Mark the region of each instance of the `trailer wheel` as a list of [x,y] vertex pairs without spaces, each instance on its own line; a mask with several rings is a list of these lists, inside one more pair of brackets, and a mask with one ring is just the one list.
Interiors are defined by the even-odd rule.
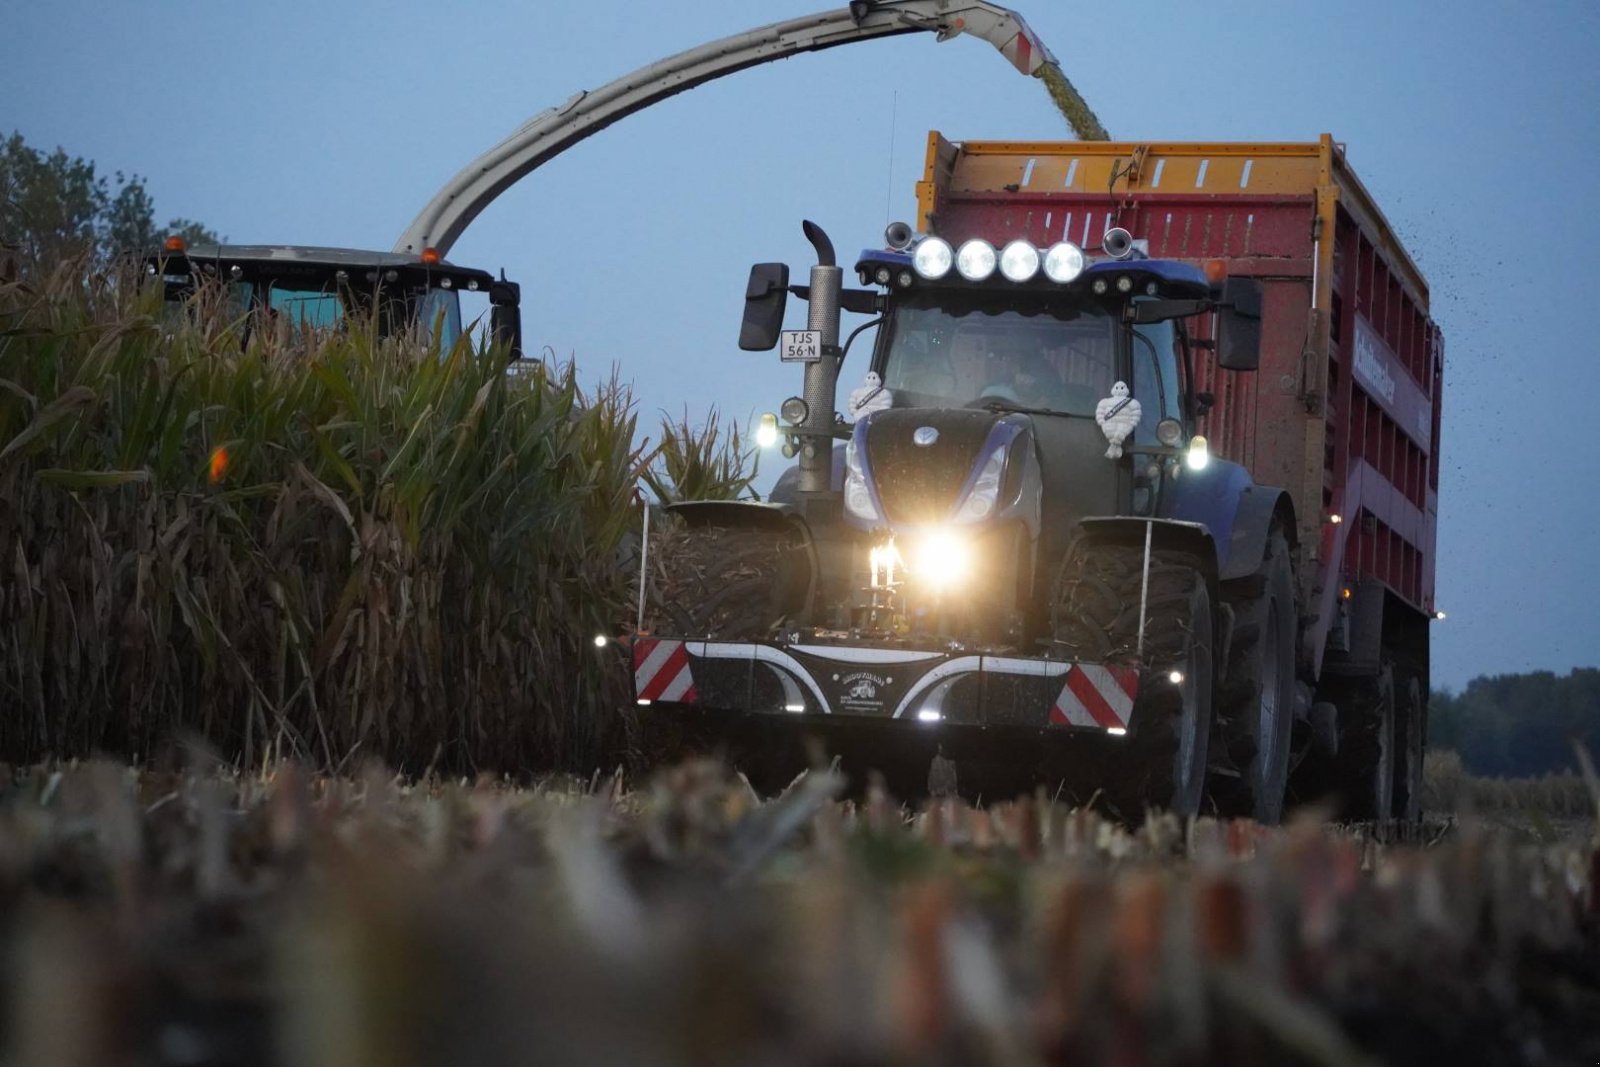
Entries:
[[[1165,549],[1151,553],[1143,658],[1139,693],[1123,750],[1130,758],[1129,782],[1146,804],[1165,808],[1183,817],[1199,813],[1204,796],[1214,691],[1212,602],[1206,579],[1189,556]],[[1137,662],[1140,597],[1144,580],[1143,551],[1135,546],[1092,546],[1069,555],[1059,576],[1052,620],[1055,644],[1063,657],[1090,663]],[[1176,684],[1170,678],[1175,670],[1182,676]]]
[[649,630],[693,639],[758,640],[771,636],[784,620],[799,609],[805,590],[805,554],[798,534],[751,527],[703,525],[694,527],[678,521],[652,536]]
[[1392,815],[1412,823],[1421,819],[1422,813],[1423,775],[1427,707],[1420,680],[1416,676],[1406,675],[1404,687],[1398,693],[1397,717],[1395,724],[1395,774]]
[[1274,529],[1269,536],[1266,555],[1258,572],[1249,579],[1250,594],[1234,603],[1235,621],[1227,670],[1218,700],[1228,754],[1241,775],[1224,804],[1231,814],[1245,815],[1270,826],[1281,822],[1289,770],[1296,681],[1297,608],[1289,544],[1281,530]]
[[1397,768],[1397,706],[1393,665],[1385,662],[1377,676],[1354,695],[1350,703],[1355,718],[1341,731],[1339,751],[1335,759],[1335,777],[1342,802],[1340,815],[1347,820],[1384,822],[1393,817]]

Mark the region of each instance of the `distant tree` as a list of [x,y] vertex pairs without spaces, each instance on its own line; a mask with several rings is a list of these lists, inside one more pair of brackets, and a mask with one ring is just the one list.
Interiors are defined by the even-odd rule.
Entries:
[[1456,750],[1469,770],[1478,775],[1525,777],[1570,770],[1576,764],[1572,743],[1576,739],[1600,757],[1600,668],[1577,668],[1564,678],[1547,671],[1513,675],[1482,676],[1471,681],[1461,694],[1433,693],[1430,700],[1430,748]]
[[199,223],[183,218],[172,219],[164,232],[156,229],[153,203],[141,177],[116,171],[112,181],[96,174],[94,164],[80,157],[69,157],[62,147],[47,155],[27,145],[19,132],[0,142],[0,245],[15,249],[24,265],[48,264],[67,257],[86,255],[103,264],[117,253],[151,246],[166,232],[181,232],[192,243],[217,243],[217,235]]

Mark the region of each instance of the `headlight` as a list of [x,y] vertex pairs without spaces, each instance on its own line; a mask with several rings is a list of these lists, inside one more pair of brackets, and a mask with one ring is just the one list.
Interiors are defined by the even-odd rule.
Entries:
[[1000,270],[1004,277],[1013,282],[1020,283],[1030,280],[1037,274],[1040,266],[1040,256],[1038,250],[1028,242],[1021,240],[1014,240],[1006,245],[1000,255]]
[[988,242],[979,238],[973,238],[963,243],[956,257],[956,267],[959,274],[968,281],[977,282],[987,279],[995,271],[997,259],[994,247]]
[[973,523],[987,518],[995,509],[1003,475],[1007,448],[1001,447],[995,449],[985,462],[978,475],[970,492],[962,503],[953,520],[957,523]]
[[757,445],[761,448],[769,448],[777,443],[779,436],[777,418],[773,413],[768,412],[761,415],[755,435]]
[[971,548],[965,539],[949,531],[935,530],[924,535],[916,544],[911,569],[918,581],[936,588],[947,588],[960,583],[966,579],[971,569]]
[[1162,419],[1156,427],[1156,435],[1160,443],[1165,447],[1177,448],[1182,439],[1183,430],[1181,423],[1175,419]]
[[1191,438],[1188,452],[1186,456],[1186,463],[1189,468],[1196,471],[1202,470],[1208,465],[1209,459],[1208,445],[1205,437],[1198,434]]
[[803,398],[798,396],[792,396],[784,401],[780,408],[780,413],[786,422],[794,427],[804,424],[809,414],[809,406]]
[[873,502],[857,452],[855,442],[853,438],[846,446],[846,475],[844,485],[844,497],[846,509],[857,518],[869,522],[876,522],[880,520],[880,516]]
[[941,238],[929,237],[918,243],[913,254],[913,266],[917,273],[926,279],[937,280],[948,274],[954,262],[954,252],[949,243]]
[[1084,270],[1084,257],[1080,248],[1071,242],[1060,242],[1051,247],[1046,253],[1043,266],[1046,276],[1052,281],[1059,283],[1067,283],[1076,279]]

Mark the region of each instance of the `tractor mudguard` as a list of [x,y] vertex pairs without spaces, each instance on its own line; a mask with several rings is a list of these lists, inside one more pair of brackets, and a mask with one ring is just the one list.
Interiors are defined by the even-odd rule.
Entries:
[[1202,523],[1171,519],[1124,516],[1085,517],[1079,521],[1086,540],[1093,542],[1112,542],[1135,545],[1143,545],[1147,524],[1151,527],[1151,549],[1175,549],[1195,556],[1208,574],[1215,575],[1217,571],[1217,546],[1210,530]]
[[660,510],[681,516],[691,527],[712,525],[752,527],[762,529],[780,530],[797,529],[810,538],[809,530],[797,509],[788,504],[735,500],[731,501],[685,501],[664,505]]
[[1231,532],[1228,539],[1228,552],[1220,568],[1219,579],[1225,582],[1255,574],[1263,562],[1269,533],[1277,516],[1282,515],[1281,526],[1292,548],[1296,540],[1296,523],[1292,501],[1285,490],[1253,485],[1244,488],[1239,495]]
[[1239,504],[1245,490],[1254,484],[1249,472],[1241,465],[1212,456],[1202,470],[1180,469],[1171,485],[1163,491],[1160,514],[1166,518],[1199,525],[1207,531],[1215,550],[1214,560],[1218,569],[1230,566],[1231,537]]

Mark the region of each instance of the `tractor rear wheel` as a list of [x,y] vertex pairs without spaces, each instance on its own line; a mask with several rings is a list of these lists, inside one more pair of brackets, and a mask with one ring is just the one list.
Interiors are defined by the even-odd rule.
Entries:
[[1213,611],[1209,585],[1190,556],[1166,549],[1151,552],[1142,657],[1138,652],[1141,591],[1145,588],[1144,552],[1136,546],[1103,545],[1086,547],[1070,555],[1061,568],[1052,622],[1056,647],[1064,657],[1087,663],[1141,663],[1141,679],[1127,738],[1120,744],[1129,759],[1127,782],[1143,802],[1185,816],[1199,814],[1205,793],[1207,759],[1213,707]]
[[1245,815],[1270,826],[1281,822],[1288,776],[1296,689],[1296,649],[1298,630],[1293,571],[1288,541],[1280,530],[1274,529],[1269,536],[1266,554],[1257,573],[1243,581],[1248,594],[1234,602],[1234,624],[1227,671],[1218,701],[1227,753],[1240,775],[1225,805],[1230,814]]

